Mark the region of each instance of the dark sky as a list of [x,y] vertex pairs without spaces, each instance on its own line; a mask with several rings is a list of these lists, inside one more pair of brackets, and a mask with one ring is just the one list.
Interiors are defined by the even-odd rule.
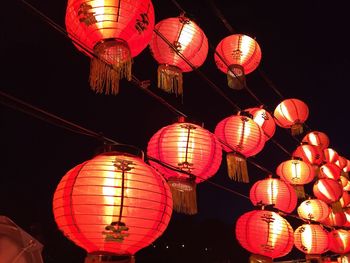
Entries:
[[[174,122],[177,116],[158,101],[127,81],[122,81],[119,96],[96,95],[90,90],[88,82],[89,59],[74,48],[70,40],[49,25],[20,1],[8,1],[1,13],[1,91],[63,118],[125,144],[131,144],[145,150],[149,139],[159,129]],[[262,50],[262,59],[259,69],[264,72],[285,98],[299,98],[309,105],[310,114],[306,124],[311,129],[325,132],[330,137],[330,146],[343,156],[349,158],[348,81],[350,65],[348,26],[349,20],[344,1],[233,1],[222,0],[214,2],[235,31],[256,38]],[[23,228],[34,235],[40,234],[44,245],[46,262],[83,262],[85,253],[65,238],[56,227],[52,212],[52,195],[62,176],[72,167],[92,157],[100,142],[93,138],[71,132],[0,104],[1,138],[0,214],[7,216]],[[211,247],[212,258],[219,254],[227,258],[241,258],[241,262],[245,262],[248,254],[234,241],[233,230],[237,217],[253,208],[250,201],[205,182],[197,186],[199,213],[195,216],[185,216],[174,213],[168,231],[157,241],[160,247],[166,243],[177,244],[184,242],[198,245],[190,251],[175,254],[185,262],[200,254],[206,246]],[[150,50],[146,49],[134,59],[133,72],[138,79],[151,81],[151,91],[163,98],[194,120],[204,123],[204,127],[212,131],[220,120],[236,112],[234,108],[194,71],[184,74],[184,100],[163,93],[156,88],[157,62],[151,57]],[[216,68],[213,57],[213,50],[209,50],[208,57],[200,70],[222,90],[241,109],[258,106],[262,103],[272,112],[281,99],[262,78],[257,70],[247,76],[247,84],[260,101],[255,100],[247,91],[234,92],[226,86],[226,76]],[[230,34],[207,1],[182,1],[177,1],[187,13],[196,20],[206,34],[211,45],[216,46],[219,41]],[[267,174],[252,165],[248,166],[251,183],[247,185],[229,180],[223,166],[211,180],[248,196],[252,182],[264,178]],[[253,160],[272,171],[290,157],[270,141]],[[47,1],[31,0],[30,3],[63,28],[66,1]],[[179,15],[179,11],[171,0],[153,1],[157,22],[165,18]],[[297,144],[287,131],[278,127],[274,138],[291,153]],[[162,255],[164,262],[170,262],[171,253],[149,248],[139,254],[140,262],[151,255]],[[293,255],[302,256],[296,250]]]

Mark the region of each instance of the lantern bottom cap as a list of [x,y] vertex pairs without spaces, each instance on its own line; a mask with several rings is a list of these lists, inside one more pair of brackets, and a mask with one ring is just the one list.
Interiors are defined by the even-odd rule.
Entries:
[[107,252],[93,252],[88,254],[87,255],[84,262],[85,263],[102,263],[106,262],[111,263],[130,263],[134,262],[134,256],[130,255],[118,255]]

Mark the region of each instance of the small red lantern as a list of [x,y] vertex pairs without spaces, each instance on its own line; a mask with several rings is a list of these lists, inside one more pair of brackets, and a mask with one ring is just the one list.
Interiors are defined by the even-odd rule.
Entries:
[[287,213],[291,213],[295,209],[297,202],[297,197],[294,189],[288,184],[280,179],[270,177],[265,179],[257,181],[253,185],[250,190],[250,200],[255,206],[260,205],[274,205],[274,209],[275,208]]
[[315,175],[315,169],[308,163],[298,159],[292,159],[283,162],[278,166],[275,173],[294,187],[299,198],[304,198],[305,194],[303,185],[310,183],[314,179]]
[[262,129],[264,133],[265,137],[265,141],[268,141],[274,135],[276,127],[275,121],[274,120],[270,113],[261,107],[257,107],[253,108],[249,108],[245,110],[243,111],[245,111],[252,115],[253,119]]
[[343,210],[340,203],[339,200],[342,196],[343,192],[343,189],[341,183],[335,180],[327,178],[321,178],[323,179],[319,179],[314,183],[313,188],[313,192],[316,197],[321,200],[331,205],[334,212],[338,212]]
[[343,168],[343,171],[347,173],[348,172],[350,171],[350,160],[347,159],[347,162],[346,167]]
[[319,170],[319,174],[318,177],[321,178],[328,178],[336,180],[340,179],[341,174],[342,170],[334,163],[326,163],[322,165]]
[[258,66],[261,60],[261,51],[260,47],[256,41],[252,38],[246,35],[240,34],[233,34],[222,39],[217,46],[215,52],[214,59],[218,69],[227,74],[228,86],[233,89],[239,90],[244,88],[246,84],[245,76],[255,70]]
[[[182,72],[192,71],[193,69],[187,62],[190,62],[196,69],[204,63],[208,53],[208,40],[201,28],[193,21],[182,15],[178,17],[164,19],[155,25],[155,30],[150,45],[150,49],[155,60],[160,64],[158,68],[158,87],[169,93],[182,94],[183,92],[183,83]],[[178,52],[188,60],[186,61],[179,56],[167,42],[170,42]]]
[[271,261],[263,261],[266,262],[272,262],[272,259],[287,255],[293,249],[293,230],[288,221],[276,213],[271,211],[261,210],[255,210],[246,213],[239,217],[236,223],[235,230],[236,237],[241,246],[253,254],[259,255],[267,257]]
[[347,221],[345,213],[343,211],[335,212],[334,211],[330,211],[330,213],[328,217],[325,220],[321,221],[322,224],[330,227],[341,227],[345,225]]
[[324,154],[324,160],[325,162],[336,163],[337,159],[338,161],[339,156],[338,154],[334,149],[330,148],[327,148],[323,150]]
[[328,148],[330,142],[328,137],[325,133],[318,131],[312,131],[305,135],[303,139],[302,138],[302,142],[307,143],[311,145],[314,145],[320,147],[323,151],[323,149]]
[[347,208],[343,209],[343,211],[346,217],[346,221],[344,225],[342,226],[345,227],[350,227],[350,208]]
[[346,191],[343,190],[343,192],[342,196],[339,201],[341,204],[342,208],[343,208],[347,207],[350,203],[350,194]]
[[303,124],[307,119],[309,114],[309,110],[307,105],[302,101],[298,99],[293,98],[284,100],[275,108],[274,113],[275,121],[277,125],[283,128],[290,128],[292,135],[300,135],[303,131]]
[[337,159],[335,163],[340,169],[344,170],[343,169],[347,167],[347,159],[339,155],[338,156],[338,161]]
[[73,168],[62,178],[55,191],[53,201],[53,211],[56,223],[61,231],[72,241],[77,245],[85,249],[88,253],[89,262],[95,262],[92,257],[104,255],[113,255],[131,257],[139,250],[149,245],[163,233],[169,222],[172,212],[172,197],[168,186],[163,178],[152,167],[148,165],[139,157],[129,154],[117,152],[106,152]]
[[119,92],[119,79],[124,78],[131,80],[131,72],[132,58],[138,55],[142,50],[146,48],[151,39],[154,26],[154,10],[151,0],[130,1],[120,0],[121,1],[107,0],[102,1],[94,0],[68,0],[66,15],[66,26],[69,37],[73,40],[74,45],[81,51],[89,55],[93,53],[90,70],[90,85],[92,89],[98,93],[102,92],[116,94]]
[[310,220],[319,222],[324,220],[329,216],[330,210],[329,206],[323,201],[319,199],[309,199],[302,202],[297,209],[298,216],[305,220]]
[[[220,167],[222,155],[222,149],[220,143],[214,134],[198,125],[190,123],[180,119],[179,122],[162,128],[153,135],[148,144],[147,151],[148,156],[154,158],[163,163],[169,165],[169,168],[151,159],[150,164],[158,170],[167,180],[173,195],[174,207],[175,211],[189,214],[193,214],[197,213],[196,196],[196,184],[208,179],[214,175]],[[182,173],[182,171],[192,174]],[[178,170],[171,169],[171,167]]]
[[340,180],[343,187],[343,191],[350,191],[350,183],[349,179],[345,176],[341,175],[343,176],[340,176]]
[[348,230],[340,229],[333,229],[333,230],[329,232],[329,239],[330,241],[329,250],[335,253],[342,254],[348,253],[350,250],[350,233]]
[[315,255],[319,255],[328,251],[329,245],[329,241],[328,232],[321,227],[320,225],[316,224],[303,224],[296,229],[294,233],[294,244],[297,249],[308,255]]
[[218,123],[215,129],[215,135],[221,140],[223,148],[227,153],[226,157],[227,157],[228,173],[231,179],[245,182],[249,181],[246,163],[246,158],[255,155],[263,149],[265,142],[263,131],[260,126],[249,117],[242,115],[233,115],[224,119]]
[[296,157],[301,159],[306,162],[310,163],[311,165],[318,166],[322,164],[324,159],[323,151],[320,147],[308,144],[302,144],[297,147],[292,154],[293,157]]

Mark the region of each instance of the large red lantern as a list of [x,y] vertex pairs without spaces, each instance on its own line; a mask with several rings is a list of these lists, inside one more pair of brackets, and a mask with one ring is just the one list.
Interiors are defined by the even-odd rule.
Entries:
[[297,210],[298,216],[305,220],[310,220],[320,222],[324,220],[328,217],[330,213],[330,209],[328,205],[323,201],[319,199],[309,199],[304,201],[298,206]]
[[[149,163],[158,170],[167,180],[173,195],[174,207],[175,211],[189,214],[193,214],[197,213],[196,196],[196,184],[208,179],[214,175],[220,167],[222,155],[222,149],[220,143],[214,134],[198,125],[180,119],[177,123],[164,127],[154,134],[148,143],[147,152],[148,157],[152,157]],[[155,159],[169,166],[167,167],[152,159]]]
[[340,179],[341,174],[342,170],[334,163],[326,163],[322,165],[321,164],[319,171],[318,177],[321,178],[328,178],[336,180]]
[[261,127],[264,133],[265,137],[265,141],[268,141],[274,135],[276,127],[275,121],[270,113],[261,107],[257,107],[253,108],[249,108],[244,110],[245,111],[252,115],[253,120]]
[[240,34],[233,34],[222,39],[217,46],[215,52],[214,59],[218,69],[227,74],[228,86],[233,89],[239,90],[244,88],[246,84],[245,76],[255,70],[258,66],[261,60],[261,51],[260,47],[256,41],[252,38],[246,35]]
[[350,250],[350,233],[348,230],[340,229],[333,229],[333,230],[329,232],[329,242],[330,240],[329,250],[335,253],[342,254],[348,253]]
[[328,137],[325,133],[318,131],[313,131],[308,133],[307,133],[302,140],[302,142],[307,143],[311,145],[314,145],[320,147],[323,151],[323,149],[328,148],[330,142]]
[[324,225],[331,227],[341,227],[345,225],[347,221],[347,219],[345,214],[343,211],[335,212],[331,210],[328,217],[322,221],[320,222]]
[[336,163],[339,157],[338,153],[333,149],[331,148],[327,148],[323,150],[324,154],[324,160],[325,162]]
[[300,135],[303,131],[303,124],[307,119],[309,114],[309,110],[307,105],[302,101],[298,99],[293,98],[289,99],[285,99],[275,108],[274,113],[275,121],[277,125],[283,128],[290,128],[292,135]]
[[[182,72],[188,72],[193,70],[193,66],[196,68],[200,67],[204,62],[208,53],[208,40],[201,28],[193,21],[182,15],[178,17],[168,18],[161,21],[155,25],[155,30],[150,45],[151,52],[156,61],[160,64],[158,68],[158,87],[163,89],[164,91],[177,94],[182,94],[183,90],[182,81],[183,83]],[[178,51],[187,61],[180,57],[176,51]],[[169,46],[173,44],[173,48]]]
[[249,181],[246,162],[246,158],[255,155],[261,151],[265,144],[264,133],[260,126],[249,117],[242,115],[233,115],[224,119],[218,123],[215,129],[215,134],[221,141],[223,145],[223,149],[227,152],[226,158],[227,157],[228,173],[231,179],[245,182]]
[[132,58],[138,55],[142,50],[146,48],[151,39],[154,26],[154,10],[151,0],[130,1],[122,0],[118,1],[112,0],[68,0],[66,15],[66,26],[69,37],[73,40],[74,45],[81,51],[92,57],[90,71],[90,85],[92,89],[98,93],[117,94],[119,90],[119,79],[124,78],[131,80],[131,72]]
[[343,210],[340,203],[339,200],[342,196],[343,192],[343,188],[340,182],[329,178],[321,178],[316,181],[313,186],[313,192],[316,198],[317,198],[331,205],[334,212],[338,212]]
[[290,185],[283,181],[279,179],[270,177],[262,180],[258,180],[258,181],[254,183],[250,190],[250,200],[255,206],[260,205],[273,205],[277,209],[287,213],[291,213],[295,208],[297,204],[297,197],[294,189]]
[[236,237],[242,247],[254,254],[268,257],[266,258],[271,260],[262,262],[272,262],[272,259],[287,255],[293,249],[293,230],[288,221],[275,212],[264,210],[255,210],[246,213],[239,217],[236,223],[235,230]]
[[292,154],[293,157],[296,157],[301,159],[306,162],[307,162],[316,167],[317,167],[323,163],[324,159],[323,151],[320,147],[308,144],[301,144],[296,148]]
[[77,245],[83,248],[89,253],[88,258],[92,263],[95,256],[108,255],[113,255],[131,257],[138,251],[147,246],[161,235],[168,225],[172,212],[172,199],[170,190],[164,179],[152,167],[148,165],[139,157],[129,154],[117,152],[105,152],[73,168],[62,178],[55,191],[53,201],[53,211],[56,223],[61,231],[72,241]]

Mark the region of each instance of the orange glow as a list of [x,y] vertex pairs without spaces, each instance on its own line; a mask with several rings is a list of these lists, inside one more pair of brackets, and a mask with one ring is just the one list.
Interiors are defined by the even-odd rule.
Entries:
[[329,206],[323,201],[318,199],[310,199],[302,202],[297,209],[297,212],[299,216],[303,219],[308,220],[318,221],[319,222],[324,220],[329,216],[330,210]]
[[301,251],[306,254],[312,254],[316,255],[324,253],[328,250],[329,243],[328,234],[320,225],[312,224],[303,224],[296,229],[294,233],[294,241],[295,247]]

